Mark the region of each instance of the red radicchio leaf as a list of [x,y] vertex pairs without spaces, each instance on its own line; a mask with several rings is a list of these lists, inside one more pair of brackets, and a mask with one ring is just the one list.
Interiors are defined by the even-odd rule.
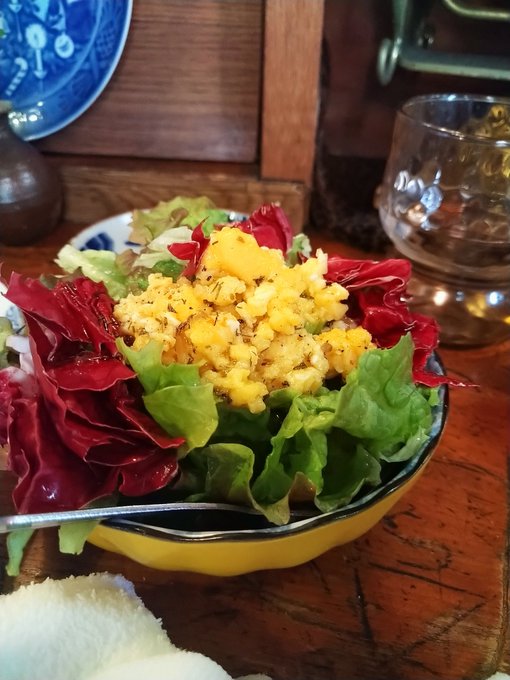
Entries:
[[246,220],[232,224],[246,233],[253,235],[259,245],[281,250],[285,255],[292,245],[293,235],[293,231],[289,221],[282,208],[274,203],[270,203],[262,206],[257,210]]
[[330,281],[339,283],[349,291],[349,315],[370,333],[379,347],[393,347],[404,334],[411,333],[415,349],[413,359],[413,376],[415,381],[431,387],[445,383],[461,385],[461,383],[451,378],[430,373],[425,370],[427,359],[438,344],[439,332],[437,322],[433,319],[410,311],[407,304],[406,287],[411,274],[411,264],[405,259],[388,259],[380,262],[345,259],[339,256],[330,256],[328,260],[328,270],[325,278]]
[[72,390],[83,390],[102,391],[111,387],[119,381],[133,379],[133,372],[124,363],[115,358],[96,356],[77,357],[76,361],[67,363],[47,369],[47,374],[61,389]]
[[169,252],[176,257],[184,261],[193,260],[199,248],[199,244],[193,240],[192,241],[181,243],[176,242],[168,246]]
[[81,507],[98,497],[111,495],[116,489],[118,473],[115,468],[90,465],[71,453],[60,433],[54,426],[42,395],[29,399],[17,399],[12,406],[12,415],[9,425],[9,459],[11,470],[18,476],[18,482],[13,492],[13,501],[18,511],[24,513],[54,511],[77,508]]
[[11,366],[5,368],[0,371],[0,445],[2,446],[8,443],[8,423],[11,416],[12,402],[20,398],[25,398],[29,399],[37,396],[37,390],[35,382],[32,377],[19,368]]
[[42,321],[44,327],[54,334],[58,345],[64,339],[76,342],[91,343],[95,351],[99,353],[104,349],[111,355],[117,354],[115,338],[118,334],[118,326],[113,316],[113,303],[102,283],[96,283],[84,277],[77,278],[71,282],[60,282],[52,289],[45,287],[41,281],[13,273],[5,297],[19,307],[25,314]]
[[193,276],[197,269],[199,261],[204,251],[209,243],[209,238],[205,236],[202,227],[203,221],[192,231],[191,241],[182,243],[175,243],[168,246],[169,252],[175,257],[188,262],[181,275],[189,277]]
[[8,443],[10,467],[19,479],[12,498],[20,512],[36,512],[80,507],[118,490],[127,495],[143,495],[167,485],[178,471],[175,449],[184,439],[170,437],[144,412],[139,383],[133,371],[125,365],[116,349],[117,325],[112,315],[113,303],[102,285],[83,278],[57,284],[53,290],[45,288],[40,282],[13,275],[7,296],[23,310],[28,329],[33,362],[33,373],[11,368],[0,370],[0,440]]
[[167,456],[162,460],[160,456],[156,455],[152,456],[148,455],[141,460],[121,468],[121,482],[119,486],[119,491],[127,496],[137,496],[149,494],[155,490],[160,489],[168,485],[171,480],[175,477],[176,471],[176,463],[174,457]]

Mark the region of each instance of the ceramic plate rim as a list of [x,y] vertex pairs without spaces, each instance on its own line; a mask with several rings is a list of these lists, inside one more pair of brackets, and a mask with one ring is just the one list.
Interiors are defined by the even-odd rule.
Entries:
[[[126,235],[125,240],[123,235],[120,231],[128,226],[135,208],[127,211],[110,216],[95,222],[81,230],[67,242],[68,244],[80,250],[85,244],[90,239],[102,232],[106,232],[114,241],[121,239],[127,241],[129,233],[127,229],[124,232]],[[229,222],[244,219],[248,217],[248,213],[227,208],[218,208],[229,214],[228,215]],[[138,245],[129,241],[124,247],[136,249]],[[140,211],[150,210],[150,207]]]
[[104,231],[111,235],[110,230],[114,231],[120,227],[128,227],[133,211],[126,211],[98,221],[82,229],[68,241],[68,244],[80,250],[87,241],[95,236],[99,232]]

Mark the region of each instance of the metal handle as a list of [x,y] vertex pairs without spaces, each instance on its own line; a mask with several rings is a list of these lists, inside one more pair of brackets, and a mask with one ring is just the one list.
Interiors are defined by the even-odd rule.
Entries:
[[447,6],[452,11],[461,16],[472,19],[476,19],[500,21],[510,21],[510,11],[491,8],[485,8],[465,5],[467,4],[458,0],[443,0],[443,4]]
[[[199,512],[224,511],[242,514],[255,515],[261,515],[258,511],[252,508],[228,504],[212,503],[159,503],[144,505],[136,505],[80,509],[82,510],[0,516],[0,534],[22,529],[34,529],[54,527],[66,523],[78,521],[102,520],[109,518],[115,518],[144,514],[151,514],[163,512]],[[306,517],[312,515],[314,511],[296,511],[295,516]]]

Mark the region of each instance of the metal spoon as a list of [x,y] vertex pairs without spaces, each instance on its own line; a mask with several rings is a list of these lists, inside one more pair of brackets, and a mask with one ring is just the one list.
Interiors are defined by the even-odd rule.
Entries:
[[[260,512],[252,508],[236,505],[216,503],[185,503],[171,502],[169,503],[156,503],[144,505],[134,505],[91,508],[69,511],[27,514],[0,516],[0,534],[22,529],[35,529],[52,527],[71,522],[126,517],[133,515],[150,514],[165,512],[179,513],[198,512],[224,511],[241,514],[262,516]],[[317,511],[311,510],[294,510],[292,516],[296,518],[304,518],[312,516]]]

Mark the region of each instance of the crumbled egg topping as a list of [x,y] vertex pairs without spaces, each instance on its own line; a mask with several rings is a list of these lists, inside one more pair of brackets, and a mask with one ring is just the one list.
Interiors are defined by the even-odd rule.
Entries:
[[372,346],[370,333],[360,327],[350,328],[344,321],[348,291],[337,283],[326,283],[327,255],[321,251],[301,264],[289,268],[281,251],[259,246],[253,237],[232,226],[212,233],[209,245],[203,254],[194,281],[181,277],[175,281],[158,273],[150,275],[147,289],[139,295],[130,294],[116,305],[114,313],[123,333],[133,337],[133,349],[140,349],[152,339],[163,344],[163,362],[195,363],[199,366],[202,379],[212,383],[217,394],[236,407],[247,407],[253,414],[265,409],[264,398],[272,390],[289,387],[301,394],[315,392],[327,378],[339,374],[346,375],[356,366],[359,356]]

